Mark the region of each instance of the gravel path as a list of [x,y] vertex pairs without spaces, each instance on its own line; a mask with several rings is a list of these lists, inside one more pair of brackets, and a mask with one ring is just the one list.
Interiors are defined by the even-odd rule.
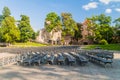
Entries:
[[0,80],[119,80],[120,78],[120,54],[116,53],[114,56],[114,60],[112,69],[108,64],[107,68],[105,68],[99,65],[97,65],[93,63],[89,62],[87,65],[83,66],[73,65],[75,66],[63,66],[49,65],[45,64],[47,65],[42,65],[38,67],[39,66],[23,67],[24,66],[10,65],[5,67],[1,67],[0,70]]

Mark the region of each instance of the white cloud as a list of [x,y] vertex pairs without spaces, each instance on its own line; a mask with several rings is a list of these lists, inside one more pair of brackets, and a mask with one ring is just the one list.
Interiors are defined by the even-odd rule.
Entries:
[[118,12],[120,12],[120,8],[118,8],[114,9]]
[[120,0],[108,0],[111,2],[120,2]]
[[101,3],[108,4],[111,2],[120,2],[120,0],[99,0]]
[[95,2],[91,2],[91,3],[86,4],[88,5],[83,5],[82,8],[85,8],[83,9],[87,10],[94,8],[97,8],[98,7],[97,4],[99,3]]
[[107,13],[111,13],[112,11],[112,9],[106,9],[105,12]]
[[109,4],[110,0],[98,0],[101,2],[105,4]]

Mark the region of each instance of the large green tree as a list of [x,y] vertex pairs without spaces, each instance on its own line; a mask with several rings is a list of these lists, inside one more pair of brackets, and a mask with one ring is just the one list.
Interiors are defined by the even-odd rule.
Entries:
[[20,32],[20,41],[22,42],[26,42],[30,40],[35,38],[35,33],[30,24],[30,20],[28,16],[24,15],[21,15],[21,20],[20,20],[18,25]]
[[6,18],[4,17],[8,17],[12,14],[11,13],[9,8],[5,6],[3,9],[2,14],[1,16],[0,14],[0,25],[1,27],[2,20]]
[[8,17],[11,15],[10,9],[9,8],[5,6],[3,9],[2,14],[3,14],[3,18]]
[[61,13],[63,25],[63,29],[62,27],[63,31],[62,29],[63,33],[63,36],[69,35],[74,36],[75,31],[78,30],[77,24],[76,23],[73,19],[71,14],[69,13]]
[[47,14],[45,21],[45,27],[48,32],[51,32],[53,30],[57,31],[62,29],[62,27],[61,23],[60,18],[55,12],[50,12],[52,13]]
[[0,41],[3,42],[7,42],[12,43],[17,41],[17,39],[18,41],[20,37],[20,33],[18,27],[17,28],[16,23],[14,17],[9,16],[11,15],[11,13],[8,7],[4,6],[6,7],[3,8],[2,15],[0,15],[0,27],[1,25],[0,30]]
[[74,37],[77,41],[81,38],[82,38],[82,24],[81,23],[77,23],[78,30],[75,30]]
[[109,16],[107,16],[103,14],[95,16],[93,16],[90,18],[87,19],[91,21],[89,24],[89,28],[93,30],[95,40],[94,38],[94,40],[97,42],[98,42],[103,39],[107,40],[109,43],[112,41],[113,33],[113,28],[111,26],[111,17]]
[[19,29],[16,27],[15,23],[15,19],[13,17],[9,16],[10,17],[5,17],[5,18],[2,22],[0,30],[0,36],[1,40],[0,38],[1,42],[5,42],[12,43],[17,41],[18,39],[19,41],[20,35]]

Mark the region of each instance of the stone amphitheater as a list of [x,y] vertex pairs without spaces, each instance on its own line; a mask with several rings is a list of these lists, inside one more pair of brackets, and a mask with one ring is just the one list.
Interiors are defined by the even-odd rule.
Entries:
[[[112,50],[114,56],[112,64],[112,66],[108,65],[105,68],[103,65],[94,63],[95,62],[88,61],[88,63],[84,65],[75,64],[73,65],[66,65],[46,64],[34,65],[31,66],[27,65],[18,65],[16,61],[14,60],[13,59],[13,63],[7,65],[1,66],[0,67],[0,80],[119,80],[120,78],[120,52],[115,51],[113,52]],[[70,52],[74,52],[79,53],[84,56],[84,53],[86,53],[86,51],[78,50],[78,47],[80,46],[75,47],[77,46],[72,47],[68,46],[62,46],[58,47],[37,47],[19,48],[0,48],[0,54],[1,52],[0,59],[3,57],[15,56],[21,54],[29,52],[40,52],[53,53],[51,52],[57,53]],[[5,59],[4,62],[6,61]]]

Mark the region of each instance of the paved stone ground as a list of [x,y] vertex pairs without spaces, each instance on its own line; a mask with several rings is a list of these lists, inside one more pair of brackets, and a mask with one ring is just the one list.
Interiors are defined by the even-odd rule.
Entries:
[[64,66],[48,65],[42,65],[38,67],[39,66],[27,67],[20,66],[14,65],[10,65],[5,67],[1,67],[0,70],[0,80],[119,80],[120,78],[120,53],[115,53],[114,58],[114,60],[112,68],[108,64],[107,68],[103,68],[105,67],[89,62],[86,66],[80,66],[76,65],[72,66]]
[[7,52],[2,52],[4,53],[0,53],[0,58],[12,56],[16,55],[15,54],[11,54]]

